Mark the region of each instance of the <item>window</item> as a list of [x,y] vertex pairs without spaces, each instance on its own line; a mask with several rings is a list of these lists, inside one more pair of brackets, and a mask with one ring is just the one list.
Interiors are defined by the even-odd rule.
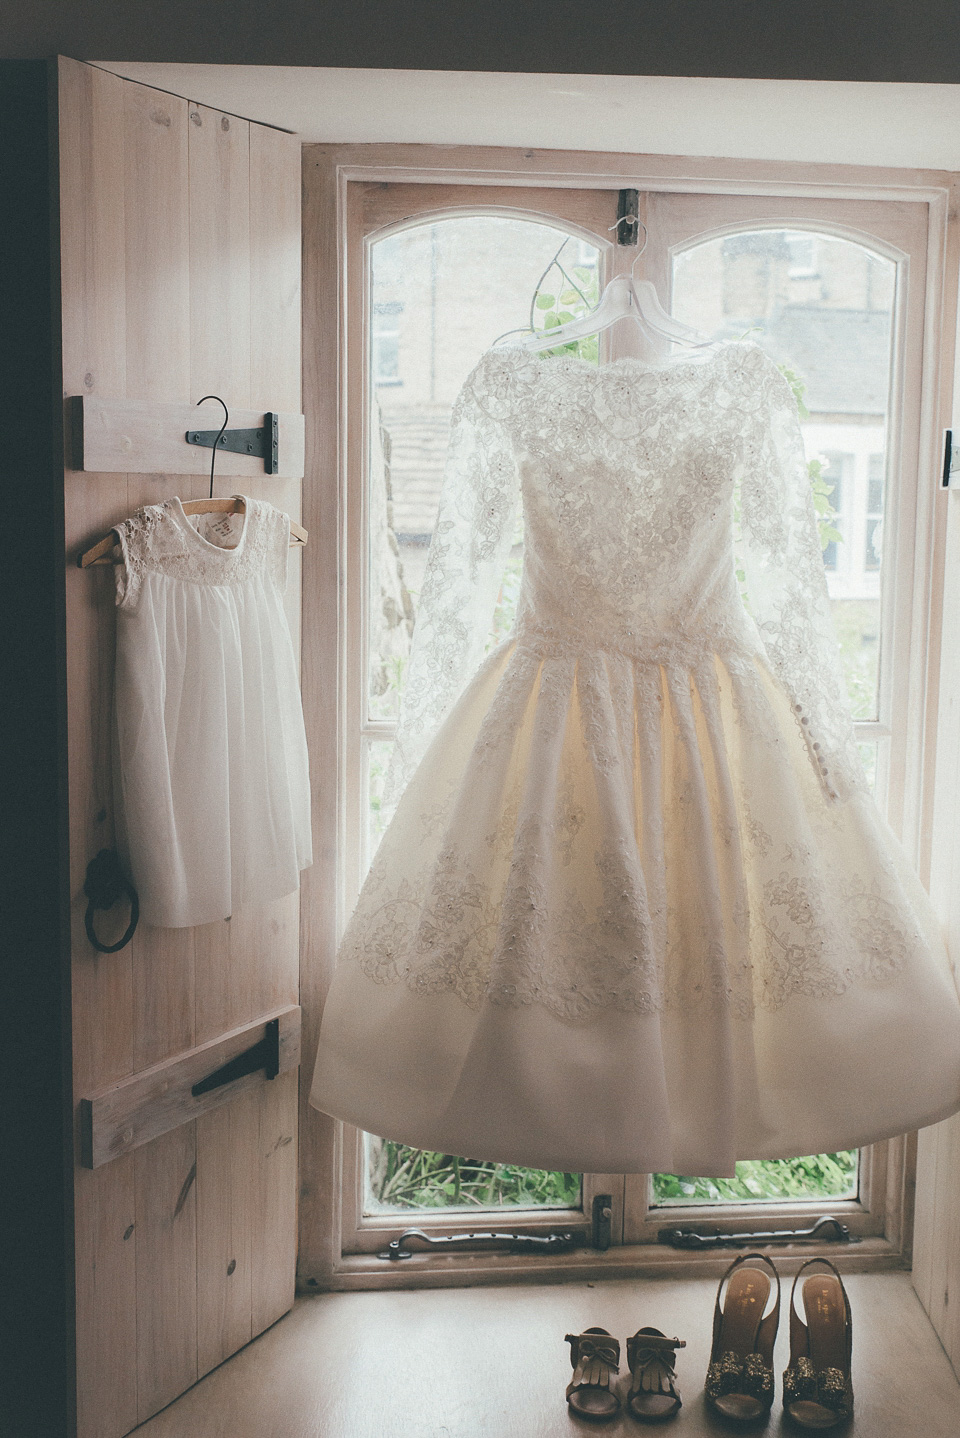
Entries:
[[[849,472],[852,456],[832,452],[823,456],[820,471],[820,477],[825,487],[821,494],[832,511],[829,517],[830,528],[837,533],[828,537],[824,549],[824,566],[830,579],[847,566],[839,563],[838,544],[844,546],[845,499],[849,499]],[[842,552],[844,559],[849,553],[849,547],[844,547]]]
[[883,503],[885,461],[883,453],[871,453],[868,458],[868,466],[865,544],[863,562],[865,571],[879,571],[881,566]]
[[[924,665],[909,648],[913,613],[923,613],[930,592],[933,491],[924,491],[934,422],[922,429],[919,396],[932,341],[923,326],[928,244],[946,214],[941,198],[918,185],[914,202],[887,203],[882,183],[847,194],[833,180],[755,184],[732,170],[714,192],[677,177],[676,162],[643,161],[654,168],[640,203],[649,238],[640,268],[680,318],[720,335],[752,334],[795,376],[807,411],[804,426],[812,483],[819,481],[825,566],[831,598],[847,632],[847,672],[864,757],[875,768],[877,795],[918,860],[925,781],[917,740],[925,722]],[[438,184],[426,152],[418,179],[388,184],[352,150],[338,181],[345,196],[345,412],[354,417],[346,435],[342,481],[344,607],[337,645],[341,682],[339,797],[333,828],[341,916],[348,911],[377,841],[385,771],[429,536],[451,400],[479,352],[503,331],[526,324],[531,300],[561,245],[571,278],[541,289],[543,318],[591,293],[636,257],[610,243],[618,190],[615,173],[577,189],[544,171],[537,185],[499,185],[475,166],[470,177],[447,170]],[[305,1202],[304,1246],[333,1245],[335,1271],[354,1274],[416,1203],[416,1222],[441,1233],[464,1227],[463,1212],[515,1203],[510,1226],[545,1228],[589,1229],[593,1196],[610,1194],[615,1243],[642,1245],[654,1241],[666,1204],[683,1203],[685,1221],[704,1217],[742,1230],[757,1223],[748,1173],[739,1191],[710,1193],[685,1176],[583,1175],[554,1175],[552,1183],[448,1164],[419,1186],[412,1156],[346,1129],[342,1150],[331,1136],[323,1160],[343,1174],[328,1241],[309,1225],[318,1205]],[[887,1198],[903,1191],[910,1140],[894,1140],[854,1156],[828,1156],[831,1202],[859,1233],[899,1242],[900,1207]],[[811,1212],[792,1176],[773,1197],[778,1224]],[[600,337],[599,362],[615,357],[623,325]],[[463,1270],[482,1273],[501,1260],[473,1255]],[[510,574],[503,585],[501,622],[510,619]],[[580,175],[600,158],[578,157]],[[512,561],[518,567],[523,537],[518,534]]]
[[401,301],[384,299],[375,303],[373,307],[373,321],[371,329],[371,380],[375,387],[401,384],[400,367],[400,317],[403,311],[403,305]]

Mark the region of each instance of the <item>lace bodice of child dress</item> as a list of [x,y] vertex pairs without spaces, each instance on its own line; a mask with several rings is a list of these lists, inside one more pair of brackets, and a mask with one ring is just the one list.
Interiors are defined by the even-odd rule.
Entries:
[[140,896],[142,918],[151,925],[181,927],[227,918],[241,905],[278,898],[298,888],[300,870],[311,862],[307,754],[295,658],[283,606],[289,536],[289,518],[268,503],[246,499],[243,514],[201,514],[191,523],[178,498],[146,507],[118,526],[115,790],[119,843]]
[[[421,597],[391,785],[403,793],[346,931],[324,1016],[312,1096],[315,1105],[381,1135],[433,1150],[564,1170],[731,1173],[736,1158],[787,1156],[855,1146],[935,1120],[960,1107],[960,1000],[929,901],[867,793],[847,712],[794,396],[777,369],[756,345],[736,343],[658,367],[627,359],[602,367],[510,349],[485,355],[457,400],[443,495]],[[516,626],[486,659],[482,654],[520,500],[526,554]]]

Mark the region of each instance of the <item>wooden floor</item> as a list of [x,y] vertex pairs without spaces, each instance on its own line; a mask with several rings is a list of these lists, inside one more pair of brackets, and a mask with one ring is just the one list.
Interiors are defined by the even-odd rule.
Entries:
[[[136,1432],[140,1438],[547,1438],[668,1432],[684,1438],[732,1432],[705,1412],[701,1389],[708,1359],[714,1283],[686,1279],[610,1281],[544,1286],[331,1294],[301,1299],[289,1315]],[[847,1282],[853,1314],[856,1417],[846,1434],[864,1438],[959,1438],[960,1387],[905,1273],[852,1276]],[[642,1325],[651,1324],[688,1340],[677,1362],[684,1407],[678,1418],[660,1429],[637,1424],[625,1416],[600,1426],[570,1418],[563,1397],[570,1370],[563,1333],[598,1324],[623,1339]],[[778,1398],[764,1436],[799,1432],[781,1419],[779,1377],[789,1355],[785,1302],[776,1352]]]

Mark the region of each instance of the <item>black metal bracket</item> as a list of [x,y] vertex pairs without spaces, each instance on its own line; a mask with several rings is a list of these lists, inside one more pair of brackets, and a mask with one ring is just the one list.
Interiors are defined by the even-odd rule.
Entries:
[[639,243],[639,192],[635,189],[620,189],[618,197],[618,205],[616,231],[618,245],[632,247]]
[[188,444],[241,454],[263,459],[265,473],[274,474],[278,473],[278,441],[279,417],[277,413],[267,412],[264,417],[264,426],[253,429],[211,430],[187,430],[185,437]]
[[852,1235],[848,1226],[831,1216],[823,1216],[807,1229],[766,1231],[747,1233],[705,1233],[689,1228],[665,1228],[658,1231],[658,1242],[677,1248],[688,1249],[722,1247],[745,1247],[758,1244],[787,1243],[798,1241],[819,1240],[843,1243],[855,1243],[860,1241],[859,1237]]
[[225,1085],[245,1075],[264,1069],[267,1079],[273,1079],[279,1074],[279,1018],[267,1022],[264,1037],[251,1047],[244,1051],[192,1086],[191,1093],[196,1097]]
[[958,487],[954,482],[954,477],[957,473],[960,466],[954,455],[953,434],[952,429],[944,429],[944,452],[941,482],[943,488]]
[[594,1196],[592,1203],[592,1248],[602,1251],[606,1251],[610,1247],[612,1239],[612,1196],[607,1193]]
[[387,1248],[378,1253],[378,1258],[393,1261],[411,1258],[414,1253],[406,1246],[412,1238],[417,1238],[431,1247],[452,1248],[471,1248],[476,1246],[502,1248],[512,1253],[525,1251],[546,1254],[564,1252],[575,1245],[575,1235],[570,1232],[552,1232],[545,1235],[487,1232],[473,1232],[445,1235],[430,1235],[416,1227],[406,1230],[388,1244]]

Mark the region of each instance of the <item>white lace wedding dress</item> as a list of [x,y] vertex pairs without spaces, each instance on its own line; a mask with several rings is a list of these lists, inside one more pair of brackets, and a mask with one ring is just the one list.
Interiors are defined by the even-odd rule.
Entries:
[[[730,1174],[737,1157],[778,1157],[856,1146],[939,1119],[960,1107],[960,999],[929,901],[867,793],[847,714],[795,401],[786,380],[754,344],[736,343],[657,367],[626,359],[602,367],[510,349],[487,353],[457,400],[444,489],[420,604],[395,765],[396,788],[410,777],[346,931],[323,1019],[311,1101],[320,1108],[383,1136],[433,1150],[552,1169]],[[520,497],[524,508],[525,566],[514,633],[483,660],[483,648]]]

